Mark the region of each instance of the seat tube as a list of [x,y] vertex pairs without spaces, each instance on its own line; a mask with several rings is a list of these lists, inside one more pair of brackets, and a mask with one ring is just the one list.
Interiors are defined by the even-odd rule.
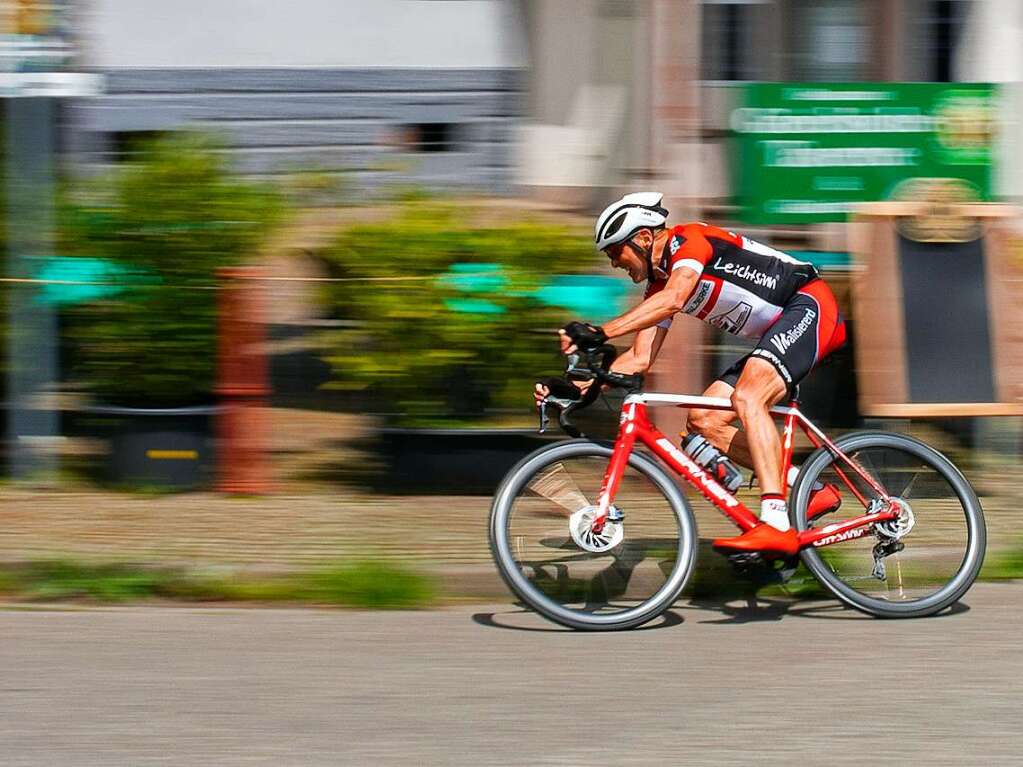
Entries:
[[794,451],[794,437],[796,421],[795,411],[797,406],[795,401],[788,403],[791,410],[787,415],[784,422],[782,449],[781,476],[781,488],[786,488],[789,470],[792,464],[792,458]]
[[637,411],[644,411],[641,416],[645,414],[645,408],[642,404],[630,403],[623,408],[618,436],[615,443],[610,461],[602,483],[599,501],[599,509],[598,516],[594,521],[598,523],[604,520],[613,501],[637,438],[636,431],[637,426],[636,421]]

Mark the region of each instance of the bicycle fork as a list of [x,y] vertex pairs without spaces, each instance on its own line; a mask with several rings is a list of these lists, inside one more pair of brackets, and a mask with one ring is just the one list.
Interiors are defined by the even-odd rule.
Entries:
[[620,419],[620,428],[609,464],[601,485],[598,506],[598,513],[593,522],[592,528],[595,533],[600,533],[613,506],[613,502],[637,438],[636,427],[636,404],[630,404],[623,409]]

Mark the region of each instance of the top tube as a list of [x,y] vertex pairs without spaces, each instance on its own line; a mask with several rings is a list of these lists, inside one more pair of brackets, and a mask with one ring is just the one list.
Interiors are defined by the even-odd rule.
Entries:
[[[629,394],[624,401],[624,405],[633,404],[659,404],[723,410],[734,410],[734,406],[728,398],[718,398],[699,395],[684,395],[650,392]],[[802,416],[798,408],[791,406],[774,406],[769,409],[771,413],[779,415],[789,415],[793,414]]]

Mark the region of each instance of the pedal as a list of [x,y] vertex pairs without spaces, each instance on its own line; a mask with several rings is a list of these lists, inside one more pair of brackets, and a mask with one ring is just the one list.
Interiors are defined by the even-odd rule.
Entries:
[[792,557],[773,559],[765,559],[759,552],[740,552],[732,554],[726,556],[736,575],[760,585],[782,584],[788,582],[796,571],[799,562],[798,557]]
[[742,552],[727,555],[726,558],[736,574],[742,577],[747,577],[751,570],[755,568],[764,566],[764,561],[760,554],[756,552]]

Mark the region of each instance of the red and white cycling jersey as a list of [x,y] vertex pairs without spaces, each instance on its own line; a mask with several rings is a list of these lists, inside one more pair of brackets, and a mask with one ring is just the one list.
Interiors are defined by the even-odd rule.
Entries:
[[[759,339],[780,317],[785,306],[800,289],[819,276],[813,264],[800,261],[780,251],[729,231],[701,223],[691,223],[674,227],[656,263],[645,294],[645,299],[662,290],[671,272],[682,267],[692,268],[700,277],[682,310],[727,332],[744,338]],[[670,319],[663,322],[662,326],[670,325]]]

